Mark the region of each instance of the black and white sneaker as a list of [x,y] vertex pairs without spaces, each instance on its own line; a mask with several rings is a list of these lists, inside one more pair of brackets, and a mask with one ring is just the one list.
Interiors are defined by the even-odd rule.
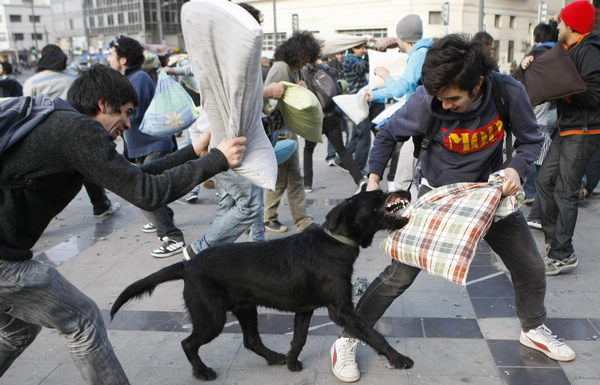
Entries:
[[157,228],[151,223],[147,223],[140,229],[145,233],[153,233],[157,231]]
[[182,253],[185,246],[185,242],[181,241],[177,241],[168,237],[164,237],[161,239],[163,243],[160,247],[152,251],[151,255],[156,258],[163,258],[172,256],[177,254]]
[[95,218],[103,218],[114,215],[120,211],[121,206],[119,202],[115,202],[111,204],[109,208],[102,212],[103,213],[93,214],[94,219]]

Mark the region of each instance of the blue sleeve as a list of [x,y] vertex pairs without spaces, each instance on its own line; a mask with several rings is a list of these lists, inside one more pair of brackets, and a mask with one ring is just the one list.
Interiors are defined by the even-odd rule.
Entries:
[[402,75],[396,79],[389,77],[385,83],[385,88],[372,91],[373,98],[399,98],[408,93],[409,94],[413,93],[416,89],[421,78],[423,65],[427,51],[426,49],[419,49],[409,56],[406,67]]
[[155,92],[155,88],[154,84],[149,75],[145,76],[133,76],[130,78],[131,82],[135,89],[138,95],[138,105],[135,110],[131,118],[131,122],[132,126],[139,127],[143,119],[145,113],[153,97]]
[[427,108],[428,103],[426,93],[423,88],[407,101],[397,112],[393,114],[379,130],[374,140],[373,145],[369,153],[369,172],[376,174],[382,177],[386,166],[392,154],[396,143],[406,141],[412,136],[426,134],[430,113]]

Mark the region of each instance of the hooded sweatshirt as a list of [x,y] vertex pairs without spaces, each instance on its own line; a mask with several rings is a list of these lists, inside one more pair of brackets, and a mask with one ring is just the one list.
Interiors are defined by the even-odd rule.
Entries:
[[[369,158],[369,172],[382,176],[397,141],[405,141],[412,136],[426,136],[432,116],[441,121],[440,131],[434,136],[422,162],[422,174],[432,188],[452,183],[465,182],[486,182],[490,174],[501,169],[503,163],[504,125],[499,117],[491,90],[491,80],[486,78],[480,105],[471,111],[456,113],[442,109],[440,102],[420,86],[407,103],[382,126],[375,139]],[[508,75],[500,75],[504,84],[509,102],[509,110],[512,127],[511,131],[516,140],[514,145],[516,153],[508,166],[515,169],[523,181],[531,164],[538,156],[543,140],[525,91],[522,85]]]
[[419,85],[422,75],[422,68],[428,49],[433,43],[433,39],[429,38],[425,38],[416,42],[408,57],[405,69],[403,73],[399,78],[395,79],[390,76],[385,80],[385,88],[373,90],[371,96],[375,99],[400,98],[405,95],[407,99],[413,94]]

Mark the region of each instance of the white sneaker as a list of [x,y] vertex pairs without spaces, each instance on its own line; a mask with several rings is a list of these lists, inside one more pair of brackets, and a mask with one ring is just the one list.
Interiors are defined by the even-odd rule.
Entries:
[[157,228],[151,223],[147,223],[140,229],[145,233],[152,233],[157,232]]
[[544,325],[543,325],[525,332],[522,329],[520,336],[519,342],[525,346],[539,351],[551,358],[558,361],[571,361],[575,359],[576,355],[572,349],[564,343],[556,339],[556,336],[551,334],[551,330]]
[[358,339],[341,337],[335,341],[330,350],[331,360],[331,369],[336,378],[344,382],[355,382],[359,380],[360,374],[355,358],[355,354],[359,341]]
[[111,203],[111,205],[108,209],[101,213],[92,215],[95,218],[103,218],[105,217],[114,215],[120,211],[121,206],[119,202],[113,202],[115,203]]
[[182,253],[185,246],[185,243],[182,241],[180,242],[165,236],[161,239],[163,243],[160,247],[152,251],[151,255],[156,258],[163,258],[172,256],[179,253]]

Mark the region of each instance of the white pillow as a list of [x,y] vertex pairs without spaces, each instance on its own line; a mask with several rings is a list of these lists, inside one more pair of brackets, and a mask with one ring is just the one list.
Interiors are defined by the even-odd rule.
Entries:
[[368,85],[359,90],[356,94],[336,95],[332,99],[339,108],[345,114],[357,125],[367,118],[369,114],[369,108],[368,103],[365,98],[365,94],[368,89]]
[[241,166],[234,170],[258,186],[274,190],[277,176],[277,163],[273,148],[264,131],[261,119],[263,101],[262,94],[263,88],[260,62],[263,32],[260,26],[248,12],[235,3],[224,0],[193,0],[182,5],[181,17],[183,34],[192,69],[199,87],[202,103],[207,115],[211,130],[211,146],[217,146],[225,137],[246,136],[248,140],[246,144],[247,149]]
[[389,71],[392,78],[398,78],[403,74],[408,58],[408,54],[395,51],[391,51],[381,52],[373,50],[368,50],[369,60],[369,89],[371,90],[381,88],[385,88],[385,81],[380,77],[374,74],[374,69],[380,66],[384,67]]

